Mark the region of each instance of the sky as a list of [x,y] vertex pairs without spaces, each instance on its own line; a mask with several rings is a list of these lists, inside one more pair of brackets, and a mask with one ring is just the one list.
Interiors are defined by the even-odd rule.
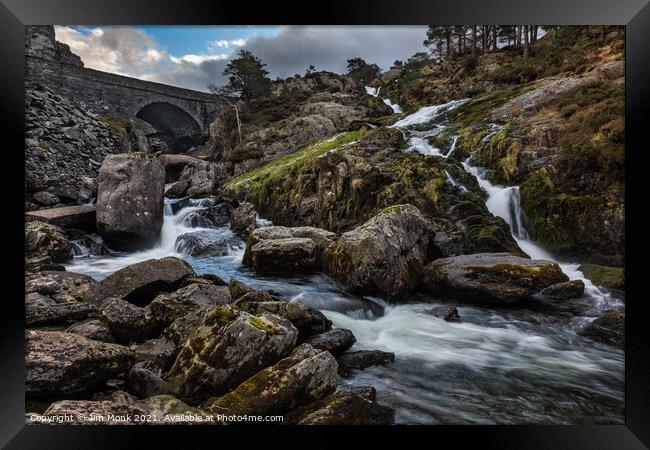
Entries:
[[86,67],[133,77],[206,92],[208,84],[223,85],[226,81],[222,73],[229,61],[243,48],[251,51],[266,64],[271,78],[286,78],[297,73],[304,74],[309,65],[315,65],[316,69],[344,73],[347,59],[360,57],[387,70],[396,59],[405,60],[417,52],[425,50],[422,43],[426,36],[426,26],[91,26],[55,26],[56,39],[69,45],[72,51],[80,56]]

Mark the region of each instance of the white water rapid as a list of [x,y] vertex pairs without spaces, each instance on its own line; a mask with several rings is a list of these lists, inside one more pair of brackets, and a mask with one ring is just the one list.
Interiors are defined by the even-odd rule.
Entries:
[[379,97],[379,94],[381,87],[375,88],[371,88],[373,87],[366,86],[365,89],[367,94],[372,96],[375,97],[381,98],[384,103],[392,108],[394,113],[402,113],[403,111],[401,107],[397,104],[396,103],[392,103],[390,99],[386,98]]
[[[257,277],[251,269],[242,265],[243,241],[224,257],[195,257],[179,254],[175,240],[185,232],[208,229],[195,227],[191,217],[202,207],[200,202],[193,202],[183,208],[174,208],[167,199],[164,224],[159,243],[155,248],[137,253],[98,256],[80,255],[67,267],[69,271],[86,273],[99,280],[121,268],[139,261],[171,255],[185,258],[199,274],[211,273],[227,280],[232,276],[256,289],[271,289],[284,298],[318,308],[338,327],[350,329],[358,339],[351,350],[377,349],[396,353],[393,364],[365,369],[342,381],[343,386],[355,387],[369,385],[376,387],[378,401],[395,409],[397,423],[431,424],[546,424],[623,423],[624,353],[619,349],[583,336],[578,332],[586,323],[616,305],[616,301],[585,280],[575,264],[560,263],[568,277],[583,279],[587,287],[584,298],[550,305],[537,301],[517,308],[460,304],[440,299],[428,299],[426,303],[418,303],[418,297],[409,298],[405,304],[389,305],[380,299],[352,296],[325,275],[270,277]],[[471,159],[463,162],[463,168],[477,178],[480,187],[486,191],[489,211],[505,220],[523,251],[535,258],[554,259],[528,238],[517,187],[501,187],[490,183],[484,170],[471,165]],[[444,164],[459,164],[451,156],[455,149],[457,138],[447,148],[437,149],[426,140],[445,131],[445,114],[462,104],[463,100],[422,108],[392,124],[401,130],[410,144],[408,150],[440,158]],[[451,306],[457,306],[461,322],[446,322],[440,316]],[[447,170],[448,183],[464,193],[470,191],[450,174],[457,172]],[[210,229],[234,239],[228,227]],[[258,217],[258,227],[271,224]],[[379,96],[378,90],[367,93]]]

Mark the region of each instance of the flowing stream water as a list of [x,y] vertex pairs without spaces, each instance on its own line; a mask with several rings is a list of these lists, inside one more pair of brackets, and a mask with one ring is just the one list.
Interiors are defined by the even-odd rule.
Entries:
[[[622,309],[621,303],[596,287],[577,270],[578,264],[559,262],[564,272],[572,279],[582,279],[587,287],[581,299],[562,302],[532,302],[515,307],[502,307],[458,304],[440,299],[429,299],[425,304],[414,297],[399,305],[385,303],[382,299],[354,296],[343,291],[339,285],[323,274],[286,277],[259,277],[241,263],[244,247],[228,227],[207,229],[232,243],[226,256],[200,258],[184,255],[176,245],[177,237],[189,231],[205,230],[191,227],[191,218],[203,205],[201,201],[195,201],[173,214],[171,200],[166,200],[164,222],[159,243],[152,249],[135,253],[94,256],[82,251],[66,269],[88,274],[98,280],[123,267],[147,259],[173,255],[186,259],[199,274],[212,273],[227,280],[232,276],[257,289],[272,289],[286,299],[298,301],[321,310],[336,326],[352,330],[358,340],[351,350],[374,349],[395,352],[393,364],[365,369],[342,381],[342,387],[376,386],[378,402],[396,409],[396,423],[419,424],[517,424],[531,423],[564,424],[623,423],[624,355],[622,350],[582,336],[579,332],[589,321],[607,311]],[[487,192],[486,205],[489,211],[505,220],[522,250],[534,258],[556,259],[528,238],[517,187],[495,186],[488,180],[486,171],[472,165],[471,157],[462,163],[466,171],[475,176],[481,188]],[[426,141],[444,130],[444,113],[462,104],[462,100],[422,108],[392,125],[401,130],[409,142],[409,150],[445,159],[455,152],[456,138],[448,149],[437,149]],[[450,306],[458,306],[461,322],[445,322],[438,314]],[[464,192],[469,191],[447,172],[449,183]],[[379,89],[367,88],[370,95],[379,96]],[[271,223],[260,218],[257,226],[267,226]]]

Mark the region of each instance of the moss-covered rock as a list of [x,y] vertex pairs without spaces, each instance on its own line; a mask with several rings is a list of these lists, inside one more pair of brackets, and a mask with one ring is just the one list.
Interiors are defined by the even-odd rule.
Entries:
[[284,423],[288,425],[342,425],[346,426],[353,425],[391,425],[395,419],[393,410],[357,393],[344,391],[339,391],[319,401],[293,411],[286,416]]
[[208,399],[203,408],[215,414],[235,414],[239,415],[250,414],[257,415],[284,414],[298,407],[321,399],[334,390],[339,378],[337,374],[338,364],[334,358],[329,352],[316,350],[307,344],[302,344],[288,357],[280,361],[276,364],[261,371],[241,384],[234,390],[221,397]]
[[169,389],[181,398],[198,400],[223,393],[235,387],[244,380],[265,367],[269,366],[288,354],[295,345],[298,332],[289,321],[279,316],[265,313],[255,316],[228,306],[219,306],[212,309],[204,318],[202,322],[183,346],[168,374]]
[[588,279],[598,286],[604,287],[608,289],[623,290],[625,289],[625,269],[621,267],[614,267],[592,264],[581,264],[578,268],[584,275]]
[[547,287],[560,282],[568,281],[568,277],[564,274],[556,263],[543,260],[534,260],[518,257],[505,253],[485,254],[463,255],[455,257],[443,258],[436,260],[426,267],[421,286],[428,292],[461,300],[485,302],[499,302],[509,304],[528,299]]

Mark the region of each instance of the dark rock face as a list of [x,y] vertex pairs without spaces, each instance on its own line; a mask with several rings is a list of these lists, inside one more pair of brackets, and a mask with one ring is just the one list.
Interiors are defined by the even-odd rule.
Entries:
[[322,400],[296,410],[287,415],[284,423],[290,425],[391,425],[394,421],[394,410],[378,404],[374,401],[354,392],[338,391]]
[[244,301],[238,303],[239,308],[255,315],[265,312],[279,315],[287,319],[295,326],[298,331],[298,342],[302,342],[308,337],[317,334],[325,332],[331,329],[332,322],[324,316],[320,311],[297,302],[272,301],[252,302]]
[[81,205],[77,206],[72,206],[47,209],[43,209],[36,211],[27,212],[25,216],[26,221],[36,220],[48,223],[57,226],[65,228],[72,228],[90,231],[93,231],[95,227],[95,206],[87,205]]
[[460,316],[457,308],[455,307],[450,307],[446,312],[443,317],[444,320],[450,322],[456,322],[460,321]]
[[162,327],[156,321],[148,308],[139,307],[119,298],[107,298],[103,303],[101,307],[101,313],[102,319],[111,331],[112,334],[119,343],[126,344],[133,342],[140,342],[148,338],[153,337],[161,331]]
[[158,156],[159,160],[161,161],[165,169],[166,177],[166,183],[172,183],[178,181],[183,170],[188,163],[193,162],[201,162],[198,159],[188,155],[176,154],[164,154]]
[[26,258],[50,257],[53,263],[64,262],[72,258],[73,254],[72,245],[62,229],[53,225],[38,221],[33,221],[25,223],[25,254]]
[[590,325],[584,330],[584,334],[601,341],[622,347],[624,345],[625,337],[625,312],[610,312],[592,321]]
[[351,331],[346,329],[336,328],[323,333],[312,336],[306,339],[305,342],[306,343],[317,349],[328,351],[334,355],[338,355],[348,350],[356,341],[356,339]]
[[399,205],[388,208],[361,226],[341,235],[337,245],[325,250],[324,261],[326,271],[342,282],[348,290],[365,294],[383,295],[393,298],[403,296],[414,287],[426,261],[429,236],[427,221],[416,207],[409,205]]
[[236,248],[240,245],[240,241],[233,236],[220,231],[206,230],[201,230],[182,234],[176,240],[176,248],[180,253],[190,256],[200,256],[204,257],[211,256],[225,256],[229,254],[231,250]]
[[164,337],[162,338],[151,339],[133,347],[136,361],[153,362],[163,370],[168,370],[174,362],[179,350],[179,346],[169,339]]
[[194,283],[181,288],[171,293],[158,295],[148,306],[156,322],[160,324],[169,325],[175,320],[191,312],[199,310],[206,310],[219,305],[225,305],[231,302],[230,292],[227,286],[217,286],[205,283]]
[[422,282],[424,289],[429,292],[439,295],[443,295],[460,300],[513,303],[527,299],[549,286],[561,282],[567,281],[568,277],[563,273],[557,264],[549,261],[521,258],[505,253],[483,253],[437,259],[426,267]]
[[282,317],[266,313],[256,316],[225,306],[218,306],[207,314],[200,325],[184,345],[169,372],[167,380],[171,390],[181,398],[189,398],[198,399],[221,394],[234,387],[261,369],[275,363],[289,353],[296,343],[297,331],[291,323]]
[[184,279],[195,275],[193,269],[183,260],[173,257],[164,257],[166,258],[148,260],[128,266],[113,273],[91,289],[88,293],[88,297],[93,303],[101,304],[107,297],[116,297],[121,298],[136,305],[146,306],[158,293],[173,291],[181,285]]
[[371,350],[369,351],[359,351],[344,353],[336,357],[337,361],[339,364],[339,373],[344,376],[350,375],[351,370],[364,369],[376,365],[385,365],[393,362],[395,358],[395,354],[390,352],[385,352],[377,350]]
[[27,396],[60,395],[72,394],[89,390],[122,373],[133,364],[133,353],[127,348],[119,345],[96,342],[72,333],[27,330],[26,335],[26,376],[25,387]]
[[167,388],[166,383],[161,377],[151,370],[147,368],[150,364],[142,362],[134,365],[129,372],[126,379],[127,387],[128,391],[139,398],[146,398],[158,395],[162,395],[167,393]]
[[243,203],[235,208],[232,213],[231,224],[231,228],[236,234],[245,239],[247,239],[250,234],[256,227],[256,223],[257,213],[254,208],[254,205],[250,203]]
[[109,155],[102,164],[97,181],[98,185],[97,210],[96,215],[98,232],[116,249],[130,249],[152,245],[158,237],[162,226],[163,218],[164,185],[165,177],[163,165],[153,156],[140,153]]
[[261,415],[285,413],[295,408],[323,398],[334,390],[339,378],[337,374],[338,366],[335,359],[328,352],[317,350],[307,344],[303,344],[292,352],[290,356],[281,360],[276,364],[261,371],[244,382],[231,392],[219,398],[209,399],[205,404],[205,409],[214,413],[223,412],[230,414],[257,414]]
[[583,281],[579,280],[572,280],[574,281],[569,281],[552,285],[542,290],[541,295],[546,298],[554,300],[564,300],[581,297],[584,293],[585,286]]
[[70,333],[77,334],[91,340],[102,342],[111,343],[115,342],[114,338],[110,330],[101,320],[95,319],[85,321],[75,324],[69,327],[66,331],[66,333]]

